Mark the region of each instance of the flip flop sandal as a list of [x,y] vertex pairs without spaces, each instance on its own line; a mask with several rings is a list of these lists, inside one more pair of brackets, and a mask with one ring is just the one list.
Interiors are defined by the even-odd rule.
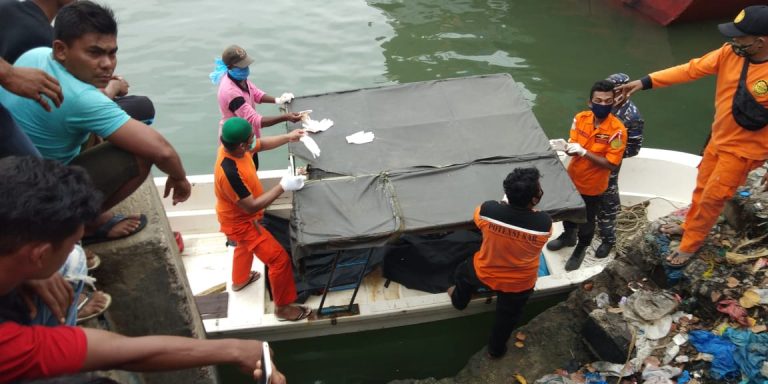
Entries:
[[678,256],[678,252],[675,252],[666,258],[664,258],[662,262],[666,267],[674,269],[681,269],[685,267],[692,262],[696,255],[694,254],[689,257],[683,262],[678,264],[674,264],[669,261],[668,258],[671,257],[673,258]]
[[86,299],[79,303],[77,307],[78,313],[81,309],[85,308],[86,305],[93,300],[93,295],[98,292],[104,296],[105,300],[104,306],[97,311],[93,313],[86,316],[80,317],[78,316],[77,320],[77,324],[96,317],[102,315],[110,306],[112,302],[112,299],[110,295],[104,292],[98,291],[90,291],[85,293]]
[[302,320],[307,318],[311,315],[313,311],[311,308],[304,306],[298,306],[296,307],[302,309],[302,312],[297,315],[294,319],[288,319],[278,318],[278,321],[282,322],[289,321],[293,322]]
[[148,220],[145,214],[139,214],[139,224],[137,228],[124,236],[111,238],[108,235],[109,231],[117,224],[129,218],[128,216],[121,214],[115,214],[113,217],[99,227],[94,235],[83,237],[82,242],[83,245],[88,245],[121,239],[138,233],[146,227]]
[[[96,269],[100,266],[101,262],[101,261],[100,257],[96,254],[92,252],[86,250],[86,260],[87,264],[91,264],[86,266],[88,271],[92,271]],[[91,253],[92,255],[91,257],[87,257],[88,253]]]
[[238,288],[235,288],[234,284],[233,283],[232,289],[234,292],[238,292],[242,290],[252,283],[256,281],[261,277],[260,273],[255,271],[251,271],[250,273],[249,280]]

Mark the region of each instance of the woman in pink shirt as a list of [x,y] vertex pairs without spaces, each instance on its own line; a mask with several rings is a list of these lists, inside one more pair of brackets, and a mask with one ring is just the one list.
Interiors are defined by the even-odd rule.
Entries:
[[221,59],[217,59],[215,69],[210,76],[214,84],[219,84],[218,95],[219,108],[222,115],[219,132],[224,121],[235,116],[246,119],[252,126],[255,137],[260,137],[261,128],[271,126],[284,121],[297,122],[301,120],[301,115],[297,113],[288,113],[275,116],[263,116],[255,110],[255,104],[266,103],[284,104],[291,101],[295,95],[288,93],[284,93],[279,97],[274,97],[266,94],[247,79],[249,74],[249,66],[254,60],[248,55],[244,49],[236,45],[231,45],[224,50]]

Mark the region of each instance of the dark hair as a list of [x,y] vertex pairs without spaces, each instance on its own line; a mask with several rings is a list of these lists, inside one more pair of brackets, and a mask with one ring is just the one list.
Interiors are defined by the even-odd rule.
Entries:
[[510,205],[518,207],[526,207],[531,203],[533,198],[539,196],[540,190],[540,183],[539,185],[540,174],[537,168],[530,167],[528,168],[516,168],[511,172],[507,176],[503,182],[504,191]]
[[233,151],[237,149],[242,143],[232,143],[225,141],[220,135],[220,139],[221,143],[227,151]]
[[606,80],[601,80],[594,83],[590,91],[589,100],[593,100],[592,99],[596,91],[605,92],[609,92],[614,91],[615,85],[612,81]]
[[87,173],[80,167],[66,166],[54,161],[29,156],[25,157],[11,157],[0,159],[0,229],[0,255],[11,253],[30,242],[49,242],[58,245],[66,238],[73,235],[81,225],[96,218],[101,212],[101,193],[95,190]]
[[112,35],[117,36],[117,23],[115,19],[113,11],[109,8],[92,2],[87,0],[76,1],[62,8],[57,14],[54,25],[54,39],[63,41],[69,45],[75,40],[89,33],[95,33],[103,35]]

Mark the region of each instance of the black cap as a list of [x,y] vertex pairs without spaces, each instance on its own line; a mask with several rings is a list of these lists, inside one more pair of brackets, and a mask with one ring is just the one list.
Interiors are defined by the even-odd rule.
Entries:
[[733,22],[721,24],[718,27],[719,31],[725,36],[730,38],[750,35],[755,36],[768,36],[768,5],[754,5],[743,9],[736,17]]

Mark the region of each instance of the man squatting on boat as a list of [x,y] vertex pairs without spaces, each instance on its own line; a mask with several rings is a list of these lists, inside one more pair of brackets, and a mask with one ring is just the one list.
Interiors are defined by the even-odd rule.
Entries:
[[499,358],[507,352],[506,343],[522,314],[523,308],[532,292],[537,280],[541,251],[552,232],[552,221],[548,214],[533,210],[544,194],[539,182],[540,174],[536,168],[515,168],[503,181],[505,196],[501,201],[486,201],[475,209],[474,222],[482,233],[482,245],[472,258],[459,264],[455,270],[454,285],[447,290],[455,309],[463,310],[468,304],[472,295],[479,287],[495,291],[497,296],[496,313],[488,344],[488,355],[493,358]]
[[[0,315],[0,381],[5,382],[54,376],[84,371],[115,369],[138,371],[152,371],[173,370],[215,364],[237,364],[258,379],[262,376],[261,357],[262,341],[233,339],[209,340],[170,336],[125,337],[108,331],[68,326],[30,326],[27,307],[18,288],[28,279],[45,279],[60,268],[83,233],[85,224],[101,212],[101,197],[82,168],[63,165],[58,162],[29,156],[23,157],[11,156],[0,159],[0,226],[3,230],[0,234],[0,293],[2,300]],[[273,369],[272,383],[285,383],[285,377]]]
[[[661,228],[664,233],[683,235],[679,247],[669,255],[665,262],[670,267],[681,268],[688,264],[704,242],[728,200],[733,197],[738,187],[744,184],[749,172],[761,166],[768,157],[768,83],[768,5],[755,5],[743,9],[732,22],[718,25],[720,32],[731,41],[699,58],[692,59],[687,63],[655,72],[643,78],[618,87],[622,97],[627,98],[636,91],[662,87],[689,82],[710,75],[716,75],[715,114],[711,130],[711,137],[705,149],[698,170],[696,185],[692,195],[692,202],[682,226],[668,225]],[[768,187],[766,174],[761,181]]]
[[547,249],[554,251],[576,245],[565,266],[565,271],[571,271],[579,268],[585,256],[586,250],[592,240],[595,230],[596,218],[603,194],[607,189],[611,172],[617,170],[622,160],[626,144],[627,131],[622,122],[611,113],[614,105],[614,82],[602,80],[595,83],[591,88],[588,101],[589,110],[578,113],[574,118],[566,151],[571,157],[567,171],[585,203],[586,209],[586,222],[579,224],[567,220],[563,221],[564,232],[554,240],[547,243]]

